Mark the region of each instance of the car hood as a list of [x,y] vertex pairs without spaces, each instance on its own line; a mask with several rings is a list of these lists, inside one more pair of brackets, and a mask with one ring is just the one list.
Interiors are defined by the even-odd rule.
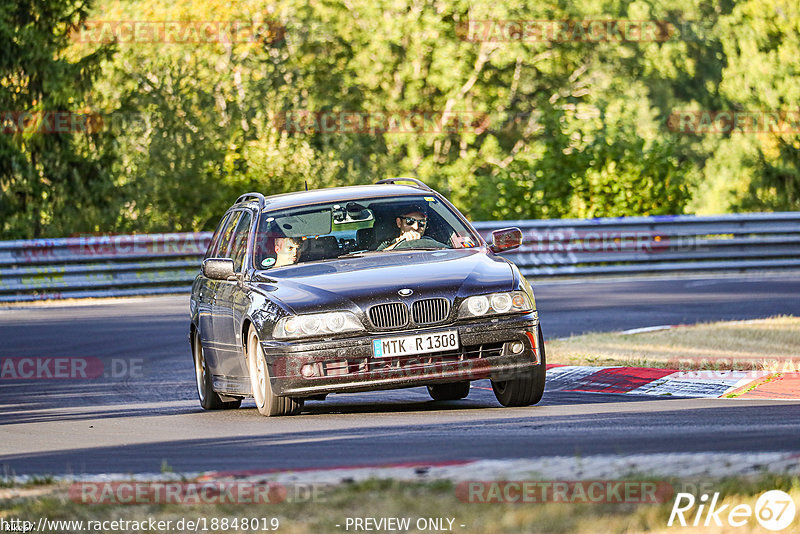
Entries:
[[513,271],[509,263],[499,257],[487,255],[482,249],[393,252],[289,266],[275,271],[262,271],[263,275],[276,280],[276,283],[258,284],[261,289],[269,292],[296,313],[307,313],[340,309],[362,310],[375,303],[400,300],[399,289],[412,289],[410,300],[428,297],[446,297],[451,300],[473,294],[512,290],[515,283]]

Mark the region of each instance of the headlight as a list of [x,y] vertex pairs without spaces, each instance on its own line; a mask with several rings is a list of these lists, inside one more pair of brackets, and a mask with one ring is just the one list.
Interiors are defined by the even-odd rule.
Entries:
[[512,292],[505,292],[469,297],[463,301],[459,309],[458,318],[467,318],[490,315],[533,311],[528,295],[523,291],[514,291]]
[[287,339],[317,336],[364,330],[363,325],[353,313],[348,311],[339,311],[326,313],[291,316],[281,318],[276,324],[273,334],[274,339]]
[[467,310],[471,315],[476,316],[484,315],[488,311],[489,307],[489,301],[487,297],[483,296],[477,296],[475,297],[470,297],[466,302],[467,306]]
[[506,313],[511,310],[512,306],[512,300],[510,295],[505,293],[500,293],[492,295],[491,300],[491,306],[494,311],[498,313]]

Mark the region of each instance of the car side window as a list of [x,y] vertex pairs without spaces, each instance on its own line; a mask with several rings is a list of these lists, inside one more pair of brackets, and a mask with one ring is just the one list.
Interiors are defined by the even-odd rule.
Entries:
[[232,257],[234,261],[234,271],[241,272],[244,259],[247,251],[248,239],[250,232],[250,227],[252,219],[252,215],[249,211],[245,211],[241,217],[235,231],[231,247]]
[[228,222],[222,237],[220,241],[220,245],[216,257],[225,258],[232,258],[232,246],[232,237],[242,214],[242,211],[233,212]]
[[207,249],[204,259],[212,258],[215,257],[218,252],[222,236],[226,228],[227,223],[230,218],[230,213],[223,217],[218,225]]

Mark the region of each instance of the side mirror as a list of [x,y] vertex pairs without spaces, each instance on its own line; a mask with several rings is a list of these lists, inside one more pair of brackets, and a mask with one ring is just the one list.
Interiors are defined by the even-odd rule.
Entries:
[[226,258],[210,258],[203,261],[202,266],[202,272],[207,278],[215,280],[228,280],[236,277],[234,270],[234,263],[232,259]]
[[514,227],[496,230],[492,232],[492,242],[489,248],[496,253],[511,250],[520,246],[522,242],[522,234],[521,229]]

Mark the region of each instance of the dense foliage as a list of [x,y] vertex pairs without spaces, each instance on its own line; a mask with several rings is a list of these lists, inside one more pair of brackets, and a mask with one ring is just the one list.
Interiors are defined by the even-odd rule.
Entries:
[[[107,199],[113,196],[113,180],[109,173],[112,161],[105,146],[109,139],[97,135],[55,135],[44,132],[50,131],[54,113],[81,112],[103,61],[109,61],[113,50],[105,45],[77,58],[69,58],[63,52],[70,44],[70,29],[88,15],[85,7],[74,3],[30,0],[0,4],[0,110],[3,116],[0,125],[0,235],[7,237],[23,237],[59,234],[77,231],[91,231],[101,224],[115,223],[116,216]],[[20,112],[31,112],[31,117],[21,120]]]
[[[800,110],[800,8],[795,0],[708,1],[704,0],[548,2],[466,0],[295,0],[224,2],[145,0],[121,3],[103,0],[90,11],[75,0],[18,0],[0,9],[0,110],[90,110],[107,118],[97,132],[0,134],[0,236],[5,239],[89,231],[186,231],[210,228],[237,194],[254,189],[270,194],[310,187],[370,183],[387,176],[415,176],[443,192],[472,219],[588,217],[800,208],[800,135],[797,128],[759,132],[686,132],[674,127],[674,114],[684,111]],[[117,44],[68,36],[83,21],[212,21],[269,22],[267,33],[234,42],[161,42],[157,39],[121,39]],[[660,21],[658,40],[510,39],[485,38],[480,20],[586,20]],[[319,121],[308,128],[289,128],[286,117],[335,117],[335,111],[404,116],[419,112],[451,112],[476,119],[463,127],[377,132],[364,128],[325,130]]]

